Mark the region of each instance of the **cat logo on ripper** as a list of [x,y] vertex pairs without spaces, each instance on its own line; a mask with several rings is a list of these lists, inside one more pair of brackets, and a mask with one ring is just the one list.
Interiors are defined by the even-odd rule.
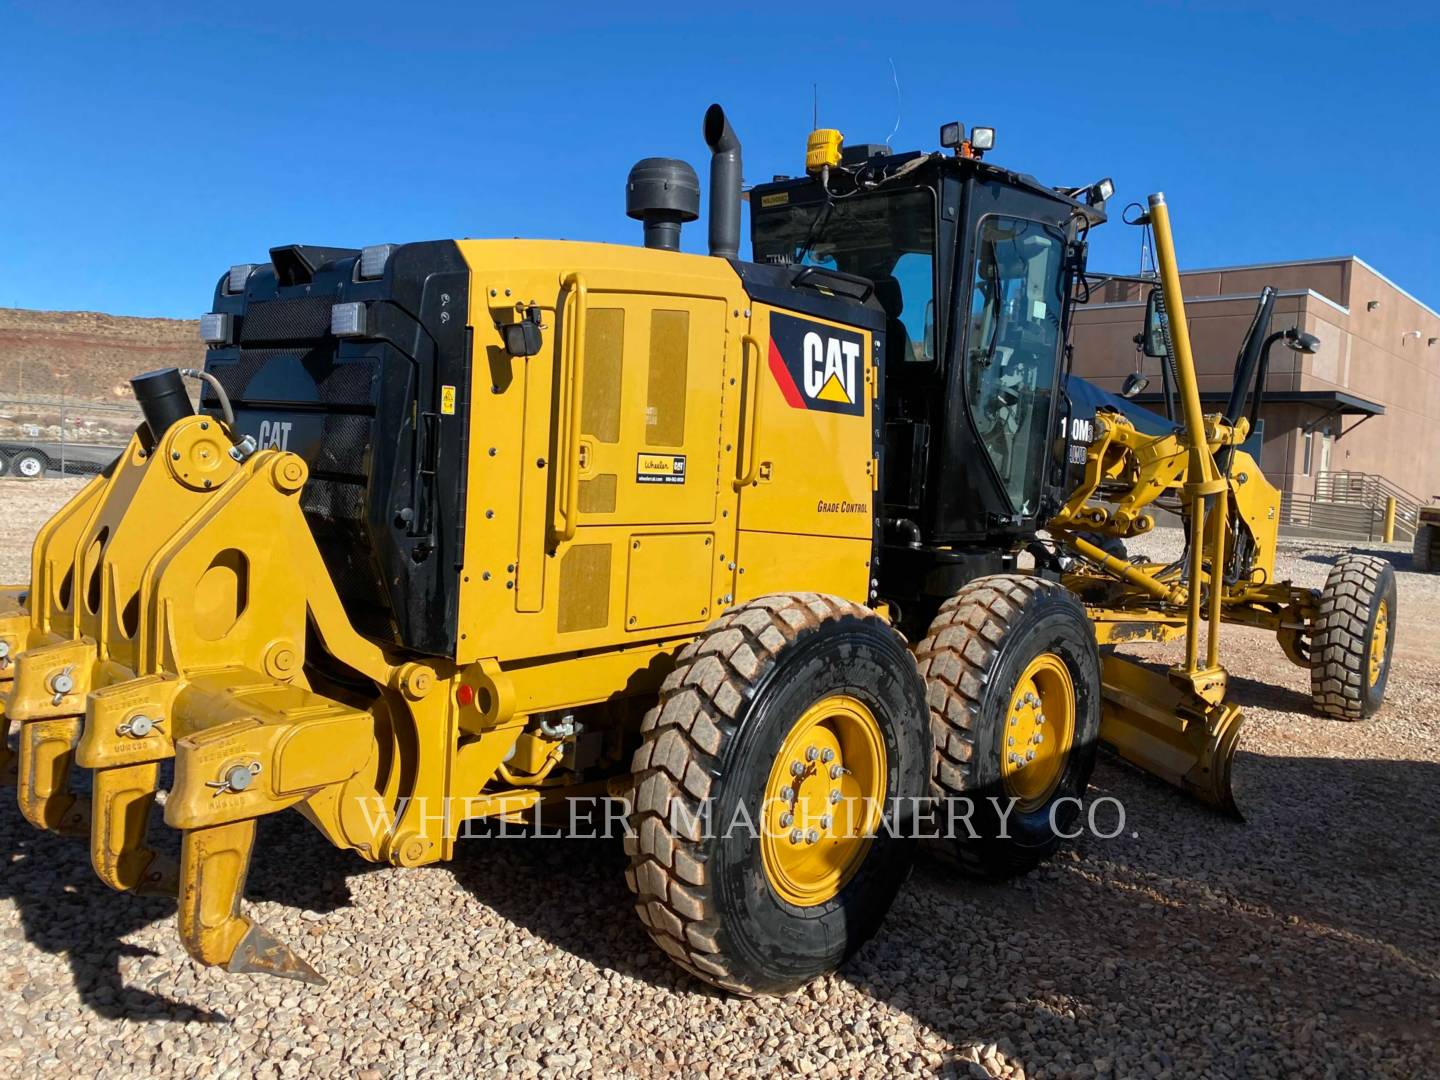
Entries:
[[770,318],[769,367],[787,403],[794,408],[859,416],[864,414],[865,358],[863,336],[859,333],[776,312]]

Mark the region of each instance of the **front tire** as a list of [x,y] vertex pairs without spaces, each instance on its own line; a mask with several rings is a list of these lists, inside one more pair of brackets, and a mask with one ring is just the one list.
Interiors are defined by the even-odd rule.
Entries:
[[803,593],[758,598],[727,613],[684,649],[642,726],[643,742],[633,761],[634,784],[627,879],[650,935],[681,967],[716,986],[744,995],[787,992],[838,966],[875,932],[896,894],[913,858],[909,816],[926,795],[930,751],[923,686],[901,636],[868,609],[835,597]]
[[944,603],[915,654],[927,685],[935,752],[933,780],[939,815],[950,838],[943,843],[965,871],[984,879],[1000,879],[1024,873],[1055,853],[1062,832],[1072,832],[1096,758],[1101,710],[1100,660],[1092,625],[1076,596],[1053,582],[1027,575],[993,575],[973,581]]
[[1396,586],[1393,569],[1387,560],[1349,553],[1335,562],[1321,591],[1318,615],[1310,641],[1312,699],[1318,712],[1336,719],[1358,721],[1373,715],[1381,706],[1390,668],[1396,623]]

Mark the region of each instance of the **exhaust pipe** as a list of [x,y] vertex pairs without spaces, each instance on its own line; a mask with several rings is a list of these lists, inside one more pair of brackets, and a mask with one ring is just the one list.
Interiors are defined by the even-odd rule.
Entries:
[[742,166],[740,142],[731,127],[723,109],[719,104],[712,104],[706,111],[703,126],[704,138],[712,153],[710,176],[709,217],[709,255],[726,258],[738,258],[740,242]]
[[149,450],[155,446],[174,423],[195,414],[180,369],[168,368],[149,372],[130,379],[132,389],[148,428],[148,439],[141,438]]

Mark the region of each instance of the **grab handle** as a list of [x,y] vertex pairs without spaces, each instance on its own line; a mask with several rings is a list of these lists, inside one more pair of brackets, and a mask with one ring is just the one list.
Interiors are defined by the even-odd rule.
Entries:
[[562,312],[573,299],[573,309],[563,319],[561,381],[561,419],[557,449],[556,508],[553,523],[556,539],[563,543],[573,539],[577,526],[580,471],[580,446],[584,375],[584,352],[588,291],[583,275],[573,271],[562,278],[561,289],[571,294],[561,301]]
[[[737,463],[739,474],[733,484],[737,491],[755,482],[759,472],[759,462],[756,450],[757,431],[760,419],[762,348],[760,342],[753,335],[745,334],[741,339],[742,355],[745,359],[746,376],[744,387],[747,396],[748,413],[743,440],[740,444],[743,452]],[[754,354],[753,370],[749,362],[752,349]]]

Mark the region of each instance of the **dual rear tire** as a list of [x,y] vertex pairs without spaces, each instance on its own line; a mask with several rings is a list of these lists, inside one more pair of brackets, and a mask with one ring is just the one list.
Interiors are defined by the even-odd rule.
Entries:
[[[925,641],[913,656],[898,633],[869,609],[832,596],[806,593],[764,597],[729,611],[683,650],[642,725],[642,744],[634,757],[627,877],[650,936],[682,967],[716,986],[745,995],[787,992],[842,963],[878,929],[909,869],[919,836],[936,826],[949,832],[961,866],[989,878],[1022,872],[1055,851],[1052,817],[1065,828],[1080,807],[1063,801],[1083,792],[1093,764],[1099,719],[1099,668],[1093,633],[1079,603],[1058,585],[1019,575],[981,579],[946,603]],[[1000,755],[1022,733],[1031,757]],[[962,801],[973,809],[958,829],[954,809]]]

